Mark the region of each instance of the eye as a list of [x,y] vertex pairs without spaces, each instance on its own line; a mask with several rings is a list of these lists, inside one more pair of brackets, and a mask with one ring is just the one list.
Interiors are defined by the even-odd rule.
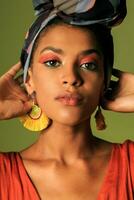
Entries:
[[89,63],[84,63],[80,65],[80,67],[86,70],[96,71],[98,67],[96,63],[92,62],[87,62]]
[[59,62],[61,61],[55,60],[47,60],[49,61],[45,61],[44,63],[47,67],[51,67],[56,68],[54,67],[59,67],[61,63]]

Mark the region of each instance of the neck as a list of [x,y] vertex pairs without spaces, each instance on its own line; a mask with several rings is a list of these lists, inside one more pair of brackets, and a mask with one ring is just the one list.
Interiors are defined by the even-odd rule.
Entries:
[[36,145],[37,151],[41,153],[43,157],[50,159],[51,158],[61,160],[73,160],[79,158],[86,158],[91,155],[92,155],[95,150],[97,147],[97,139],[94,138],[92,134],[90,126],[89,120],[88,120],[79,125],[75,126],[72,126],[62,125],[58,123],[54,122],[53,123],[49,128],[40,134],[39,139]]

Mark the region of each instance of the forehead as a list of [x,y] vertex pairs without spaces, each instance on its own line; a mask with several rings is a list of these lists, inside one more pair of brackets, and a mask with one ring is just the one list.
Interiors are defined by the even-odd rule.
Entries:
[[62,24],[63,25],[51,25],[44,29],[37,40],[37,45],[40,49],[42,46],[49,45],[59,45],[65,48],[65,47],[72,46],[79,46],[82,48],[88,48],[89,46],[93,47],[98,48],[98,42],[96,37],[94,33],[90,29],[74,26]]

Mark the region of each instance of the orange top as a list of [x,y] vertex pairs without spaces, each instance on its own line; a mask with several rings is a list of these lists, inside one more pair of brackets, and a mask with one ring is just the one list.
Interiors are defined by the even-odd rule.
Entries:
[[32,182],[25,169],[19,153],[2,153],[4,154],[0,154],[0,200],[40,200],[39,196]]
[[[121,144],[114,144],[112,152],[111,157],[105,178],[98,196],[98,200],[134,200],[134,143],[130,141],[126,141],[125,143]],[[4,153],[0,155],[0,200],[40,200],[38,193],[26,171],[24,167],[23,162],[19,154],[20,153]]]

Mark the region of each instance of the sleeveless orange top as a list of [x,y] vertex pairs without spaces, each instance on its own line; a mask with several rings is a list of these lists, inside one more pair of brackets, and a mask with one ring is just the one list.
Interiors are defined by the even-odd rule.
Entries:
[[[97,199],[98,200],[134,200],[134,143],[130,141],[126,141],[125,143],[121,144],[113,144],[113,148],[107,172]],[[19,153],[2,153],[0,156],[0,200],[41,200],[38,193],[26,171]]]

